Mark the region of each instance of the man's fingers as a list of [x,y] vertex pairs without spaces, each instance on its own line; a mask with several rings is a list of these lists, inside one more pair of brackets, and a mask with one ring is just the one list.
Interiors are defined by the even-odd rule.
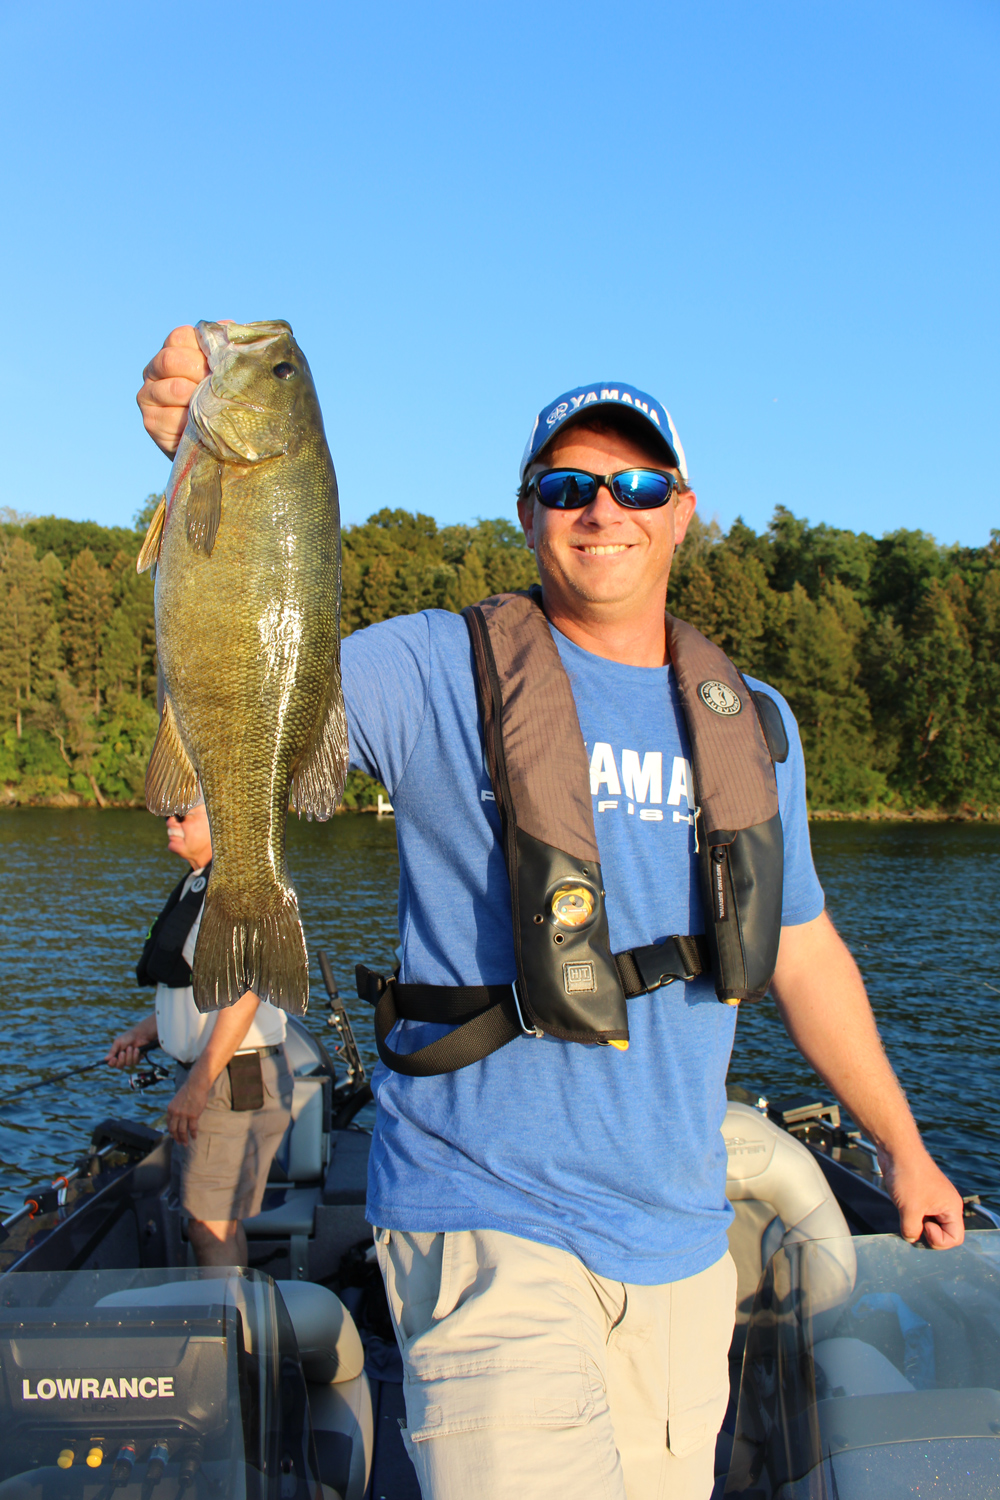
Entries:
[[207,361],[198,344],[195,330],[189,324],[173,329],[162,347],[147,365],[143,373],[143,384],[136,396],[147,432],[167,456],[172,457],[180,441],[187,419],[187,409],[197,386],[208,373]]
[[929,1247],[936,1250],[952,1248],[962,1243],[965,1237],[964,1214],[958,1215],[946,1209],[933,1217],[927,1217],[924,1221],[924,1238]]
[[200,348],[169,348],[165,346],[159,350],[143,370],[143,377],[146,382],[177,376],[196,383],[200,382],[208,372],[208,363]]
[[187,347],[200,351],[196,331],[193,325],[179,325],[170,332],[164,342],[163,348]]

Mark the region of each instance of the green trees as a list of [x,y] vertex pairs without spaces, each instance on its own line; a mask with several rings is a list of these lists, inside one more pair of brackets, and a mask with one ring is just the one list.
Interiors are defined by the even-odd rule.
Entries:
[[24,715],[31,711],[40,694],[44,696],[59,664],[59,635],[53,599],[53,587],[63,569],[51,553],[40,563],[33,547],[16,533],[0,537],[0,700],[6,717],[13,722],[17,739],[23,738]]
[[[695,519],[673,565],[669,608],[719,642],[743,671],[770,682],[787,697],[797,715],[806,755],[810,806],[816,809],[1000,809],[1000,531],[985,548],[943,548],[923,532],[901,531],[879,538],[806,521],[779,507],[763,535],[737,520],[727,533]],[[137,514],[135,531],[53,518],[0,517],[0,798],[141,803],[145,766],[157,727],[153,595],[149,575],[136,575],[134,561],[157,497],[151,496]],[[528,587],[538,576],[514,520],[497,519],[441,528],[428,516],[387,508],[343,532],[343,635],[398,614],[431,607],[455,611],[487,594]],[[362,806],[374,795],[365,778],[350,783],[348,804]]]
[[985,549],[944,548],[922,532],[898,531],[879,539],[801,520],[780,506],[762,537],[738,520],[727,535],[703,526],[694,528],[676,558],[669,607],[719,641],[744,671],[769,681],[788,698],[799,723],[806,755],[810,807],[848,811],[869,808],[1000,810],[1000,532]]

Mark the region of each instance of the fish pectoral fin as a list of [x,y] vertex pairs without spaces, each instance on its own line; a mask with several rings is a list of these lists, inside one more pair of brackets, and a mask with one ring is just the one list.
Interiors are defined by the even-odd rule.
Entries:
[[154,566],[158,560],[166,514],[166,498],[164,494],[161,498],[150,523],[137,559],[136,570],[140,574]]
[[165,696],[159,729],[146,772],[146,804],[149,811],[157,816],[167,816],[189,811],[197,802],[199,793],[198,777],[181,739],[171,699]]
[[222,514],[222,463],[206,455],[200,455],[193,468],[189,483],[189,491],[186,504],[187,538],[193,548],[210,556],[213,550]]
[[294,811],[311,819],[326,820],[334,814],[343,794],[348,762],[348,735],[338,659],[332,666],[324,709],[310,743],[293,773],[290,802]]

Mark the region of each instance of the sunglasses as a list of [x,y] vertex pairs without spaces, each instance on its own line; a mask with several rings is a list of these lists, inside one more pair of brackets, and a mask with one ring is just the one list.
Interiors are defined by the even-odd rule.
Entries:
[[606,487],[618,504],[630,509],[652,509],[664,506],[678,488],[679,480],[667,471],[643,468],[631,468],[603,476],[576,469],[551,469],[535,476],[528,483],[528,493],[534,492],[542,506],[558,510],[573,510],[583,508],[592,503],[601,487]]

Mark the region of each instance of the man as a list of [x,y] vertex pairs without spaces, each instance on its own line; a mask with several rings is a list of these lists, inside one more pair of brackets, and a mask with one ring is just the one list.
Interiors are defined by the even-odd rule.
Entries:
[[[426,1499],[599,1494],[619,1500],[709,1496],[715,1437],[726,1406],[736,1278],[726,1247],[725,1152],[719,1131],[736,1009],[721,1005],[707,976],[628,1001],[629,1050],[523,1035],[475,1063],[438,1078],[407,1077],[381,1070],[373,1080],[379,1108],[371,1155],[368,1209],[406,1371],[407,1445]],[[539,414],[522,465],[519,518],[538,562],[546,621],[570,686],[590,764],[593,810],[613,953],[705,931],[695,852],[697,818],[686,768],[692,753],[667,647],[664,609],[671,560],[695,509],[682,450],[665,409],[630,387],[593,387],[569,393]],[[510,886],[477,707],[475,661],[463,618],[432,611],[379,624],[343,642],[343,675],[354,764],[379,777],[394,802],[400,859],[401,983],[423,986],[508,987],[516,974]],[[962,1201],[928,1155],[880,1043],[857,968],[826,915],[809,853],[801,748],[790,710],[779,705],[791,752],[775,769],[785,848],[780,948],[771,988],[792,1038],[877,1145],[906,1238],[942,1248],[962,1240]],[[138,399],[148,431],[168,454],[177,446],[193,386],[206,372],[191,329],[176,329],[147,369]],[[446,1027],[405,1020],[389,1039],[398,1053],[414,1053],[446,1034]]]
[[212,854],[208,816],[203,800],[186,814],[166,818],[168,848],[191,865],[191,872],[177,887],[151,931],[136,972],[140,984],[156,985],[155,1012],[114,1040],[106,1061],[115,1068],[134,1068],[144,1047],[156,1043],[177,1060],[177,1092],[167,1109],[168,1129],[174,1141],[173,1166],[182,1207],[188,1216],[188,1235],[199,1266],[247,1265],[247,1246],[242,1221],[259,1212],[270,1166],[290,1121],[293,1082],[283,1047],[287,1024],[284,1013],[249,992],[230,1008],[204,1016],[195,1007],[190,977]]

